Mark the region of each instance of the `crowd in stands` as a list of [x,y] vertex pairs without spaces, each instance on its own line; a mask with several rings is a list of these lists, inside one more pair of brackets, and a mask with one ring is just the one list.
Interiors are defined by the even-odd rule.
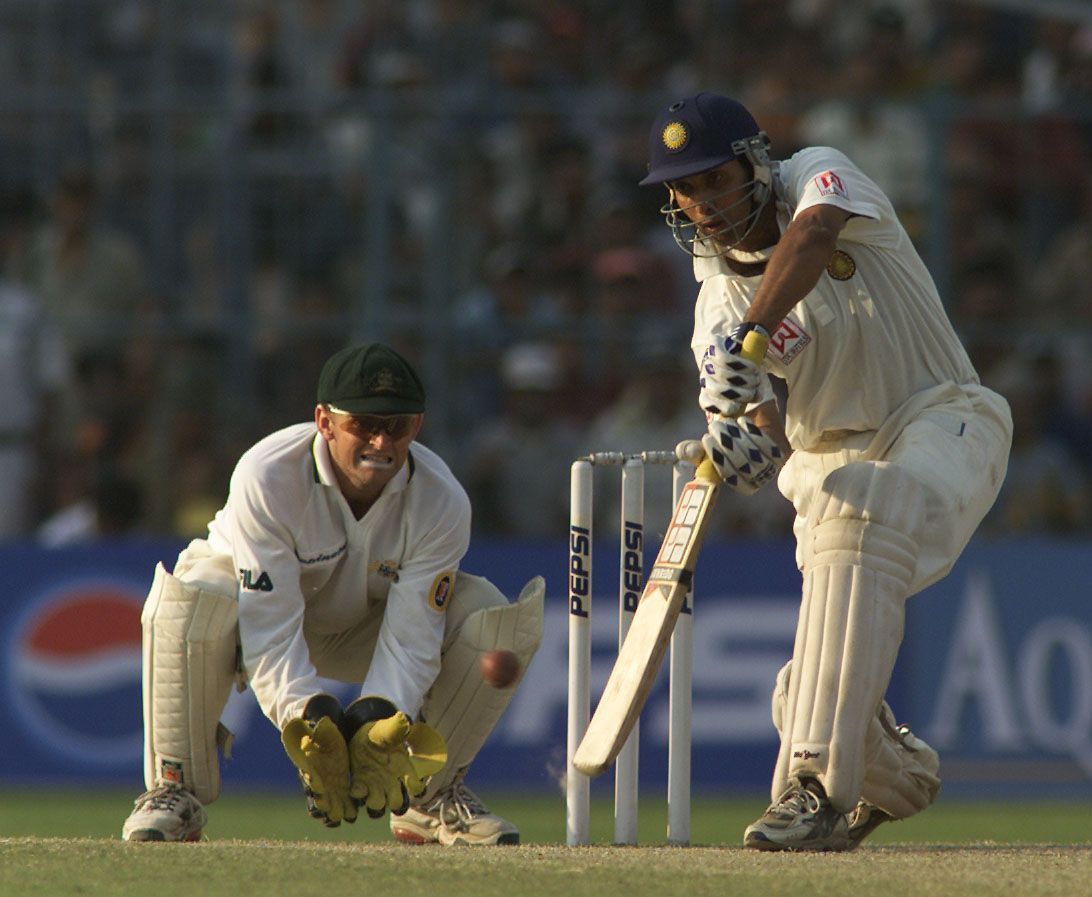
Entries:
[[[1088,535],[1092,527],[1092,19],[1073,5],[925,0],[566,0],[412,0],[360,3],[349,0],[195,0],[167,5],[41,0],[0,8],[0,193],[0,389],[10,410],[0,430],[0,537],[36,536],[51,545],[116,533],[198,536],[224,498],[233,462],[260,435],[310,416],[320,363],[349,339],[390,341],[419,364],[432,400],[422,440],[441,451],[472,496],[477,534],[562,538],[567,528],[569,464],[587,451],[665,449],[704,430],[689,341],[696,284],[659,213],[661,192],[635,187],[644,172],[648,122],[665,102],[703,88],[734,95],[750,107],[771,137],[775,158],[816,143],[841,148],[887,191],[928,264],[983,380],[1009,397],[1017,425],[1009,476],[985,533]],[[753,499],[726,497],[719,531],[758,537],[787,535],[792,508],[771,488]],[[649,521],[666,516],[667,492],[650,484]]]

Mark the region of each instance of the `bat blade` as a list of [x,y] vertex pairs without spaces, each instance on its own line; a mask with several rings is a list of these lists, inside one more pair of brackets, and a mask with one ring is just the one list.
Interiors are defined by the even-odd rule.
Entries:
[[640,714],[657,675],[677,619],[690,588],[694,569],[720,481],[710,462],[705,461],[699,467],[695,478],[683,488],[662,545],[601,698],[573,759],[574,768],[589,776],[598,776],[612,764],[623,746]]

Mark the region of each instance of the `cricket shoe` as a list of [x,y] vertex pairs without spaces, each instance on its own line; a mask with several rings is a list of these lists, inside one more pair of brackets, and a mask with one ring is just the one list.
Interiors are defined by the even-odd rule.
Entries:
[[894,821],[894,817],[870,803],[862,799],[847,816],[849,844],[848,850],[856,849],[881,823]]
[[843,851],[851,849],[847,816],[835,810],[817,782],[802,783],[794,780],[793,784],[773,803],[759,819],[745,830],[744,847],[769,851]]
[[459,772],[451,784],[437,793],[428,803],[410,808],[402,815],[391,815],[390,822],[391,830],[396,840],[416,844],[438,843],[446,846],[459,845],[513,845],[519,843],[519,830],[510,822],[491,812],[463,782],[465,770]]
[[134,808],[124,825],[122,835],[124,840],[134,842],[162,841],[183,842],[200,841],[207,818],[206,810],[191,792],[175,784],[161,784],[155,788],[140,795],[134,803]]

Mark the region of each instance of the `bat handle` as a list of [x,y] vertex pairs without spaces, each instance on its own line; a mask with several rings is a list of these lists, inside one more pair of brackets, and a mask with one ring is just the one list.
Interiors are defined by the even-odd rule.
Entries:
[[695,479],[703,480],[714,483],[721,483],[721,478],[712,462],[706,455],[698,465],[695,474]]

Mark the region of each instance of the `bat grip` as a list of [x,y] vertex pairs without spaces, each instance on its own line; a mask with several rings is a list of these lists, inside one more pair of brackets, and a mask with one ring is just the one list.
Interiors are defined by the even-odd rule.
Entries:
[[695,473],[695,479],[698,479],[720,484],[721,478],[711,460],[706,456],[699,464]]

